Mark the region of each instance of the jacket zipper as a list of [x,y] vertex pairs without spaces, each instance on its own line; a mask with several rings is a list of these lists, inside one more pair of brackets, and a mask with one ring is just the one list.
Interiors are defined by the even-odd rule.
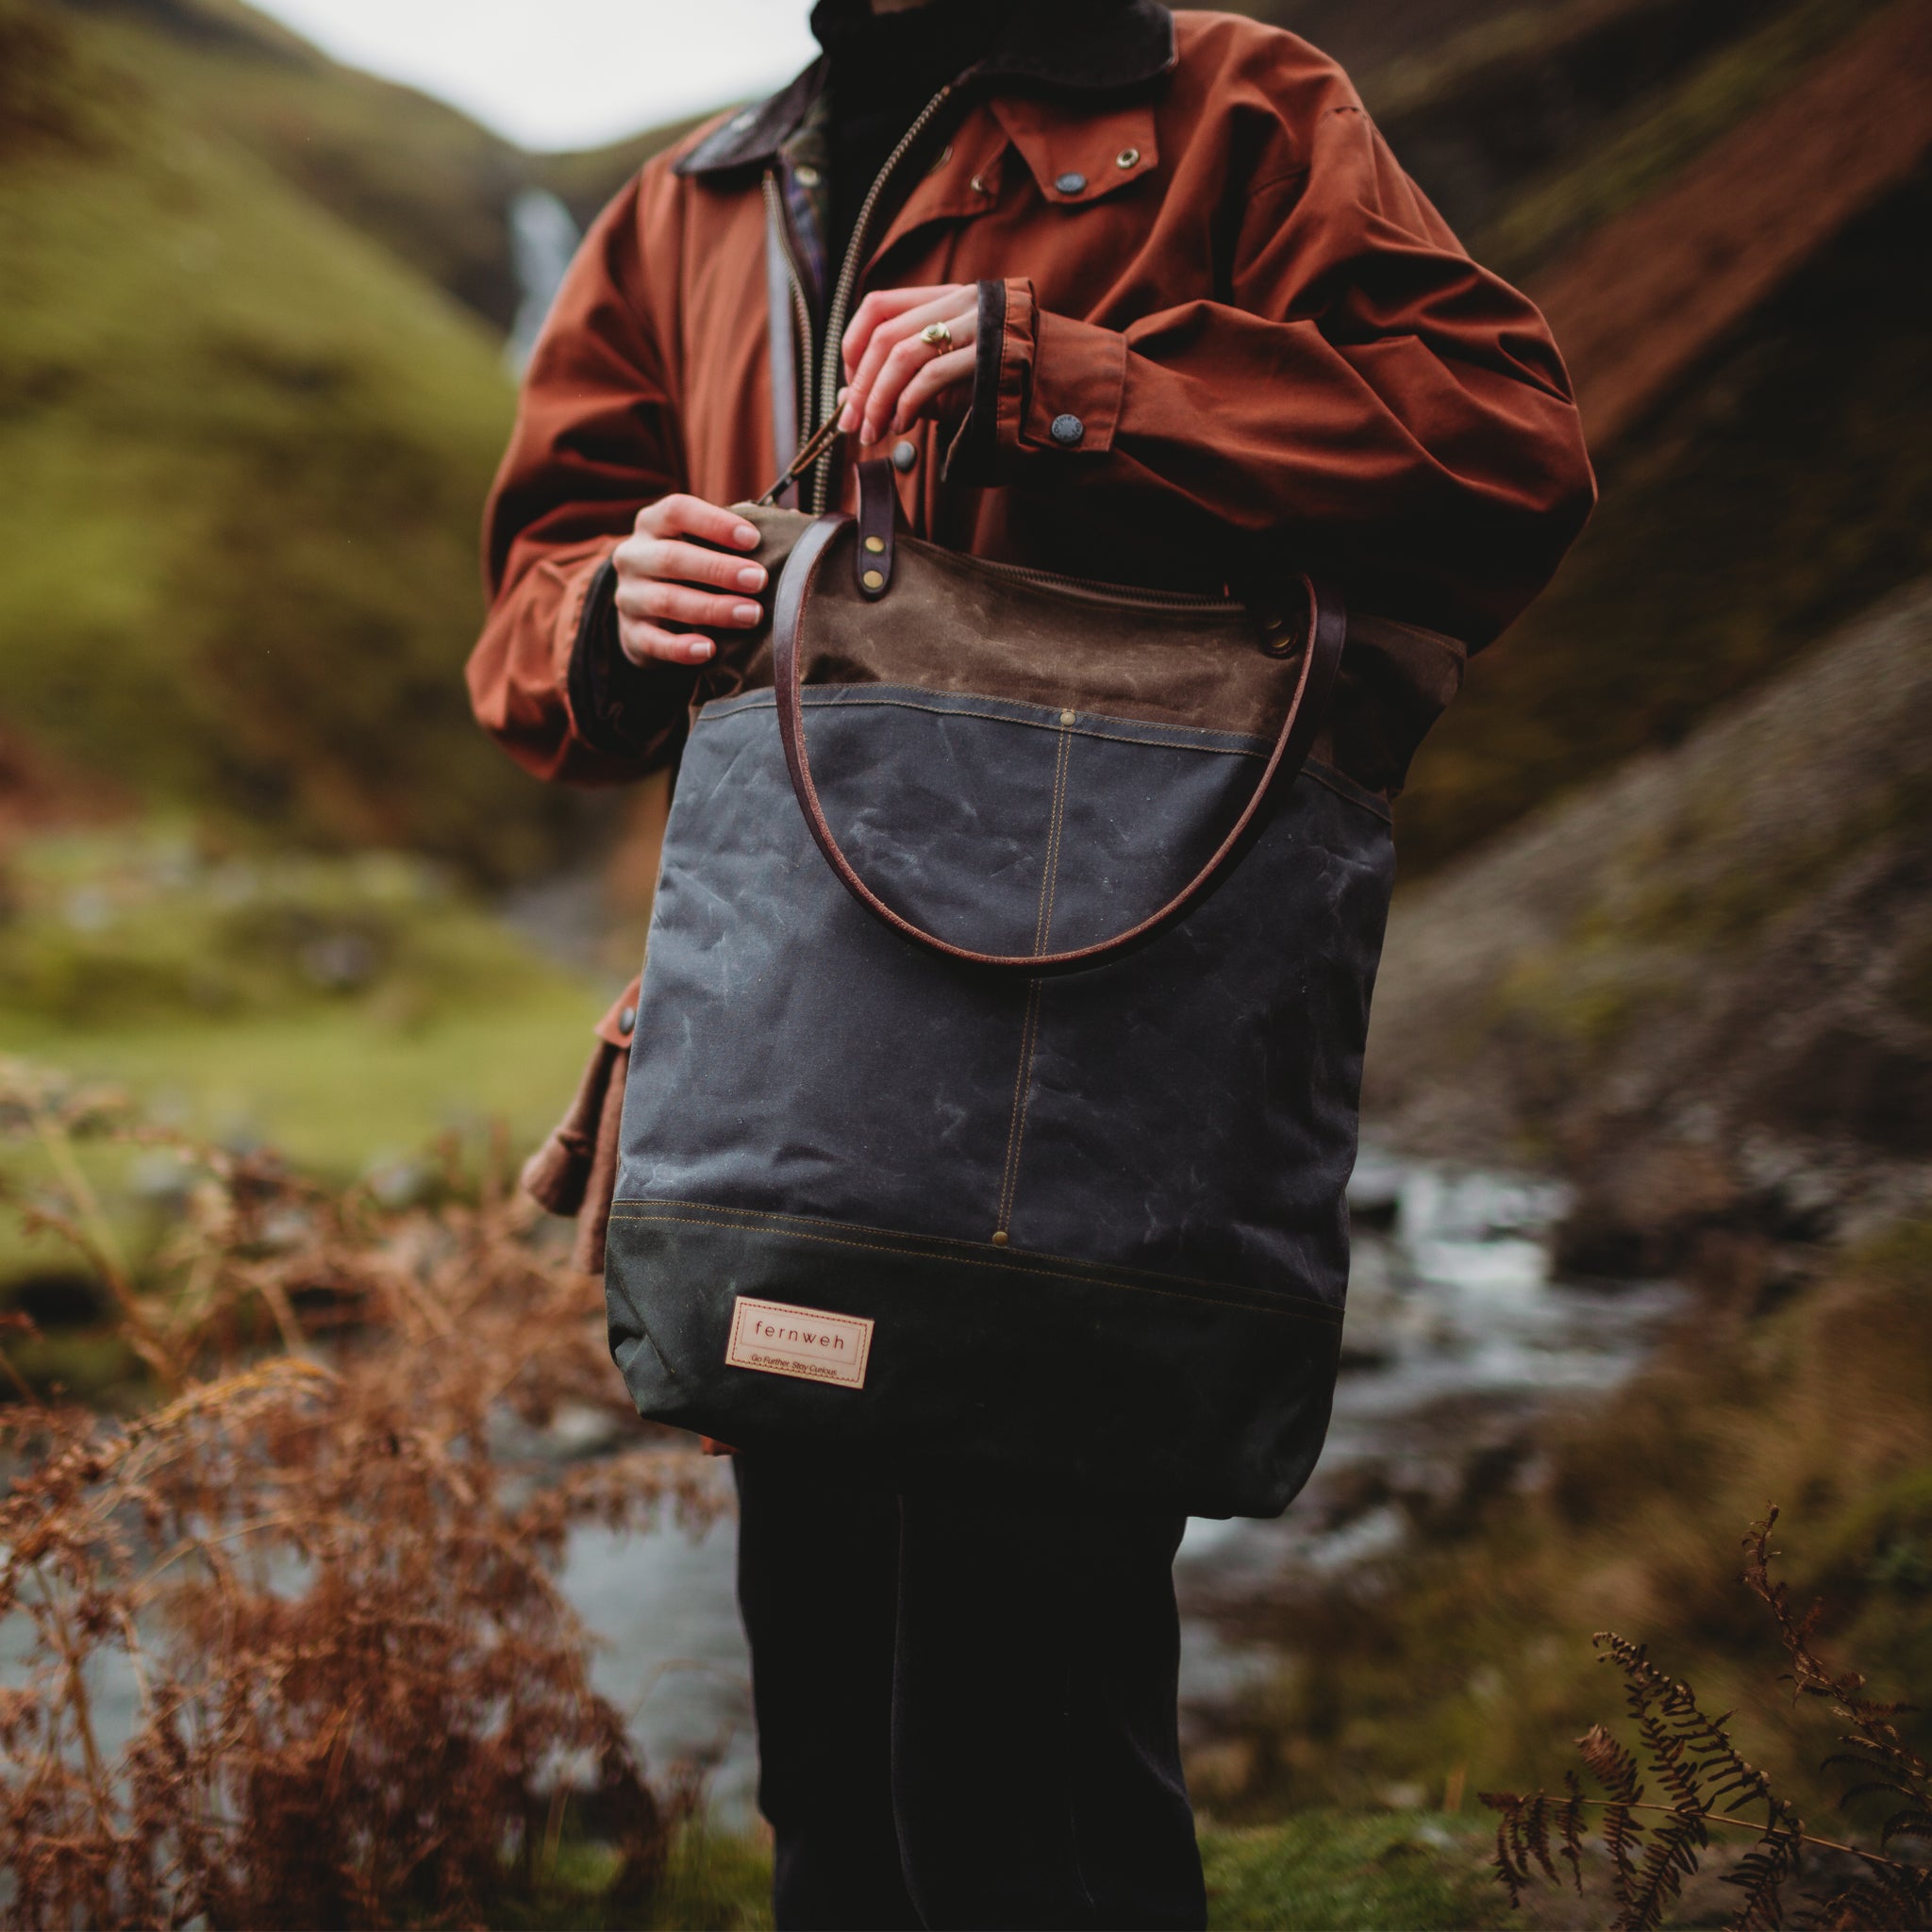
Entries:
[[[800,351],[802,397],[808,417],[801,429],[801,445],[833,414],[842,371],[840,347],[858,274],[863,262],[868,228],[885,184],[954,91],[948,83],[928,102],[887,158],[860,207],[834,290],[822,353],[815,355],[818,345],[791,244],[789,224],[781,219],[779,228],[793,296]],[[827,508],[837,450],[828,447],[802,484],[802,508],[818,515]],[[768,172],[764,181],[768,204],[782,215],[774,173]],[[811,372],[814,359],[819,361],[818,394],[811,393]]]

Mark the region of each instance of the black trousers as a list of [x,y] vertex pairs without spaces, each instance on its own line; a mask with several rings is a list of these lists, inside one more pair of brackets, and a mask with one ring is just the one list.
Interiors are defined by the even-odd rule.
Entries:
[[1176,1708],[1179,1635],[1171,1568],[1185,1519],[1170,1512],[1067,1507],[958,1493],[893,1494],[852,1485],[797,1457],[745,1453],[735,1460],[741,1506],[739,1596],[750,1644],[760,1755],[759,1807],[774,1830],[774,1917],[778,1928],[1201,1927],[1206,1922],[1202,1873],[1180,1765]]

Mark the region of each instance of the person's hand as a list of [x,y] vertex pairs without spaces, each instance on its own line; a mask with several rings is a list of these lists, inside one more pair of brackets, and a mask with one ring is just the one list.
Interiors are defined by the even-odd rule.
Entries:
[[686,493],[666,496],[637,513],[633,533],[614,552],[619,645],[627,658],[640,665],[654,659],[678,664],[699,664],[710,659],[716,647],[710,636],[668,631],[660,626],[663,619],[715,629],[750,629],[761,622],[762,607],[751,599],[766,586],[767,571],[741,554],[758,546],[760,532],[741,516]]
[[[874,292],[863,299],[842,339],[841,351],[849,385],[841,392],[841,429],[868,444],[906,430],[922,415],[941,415],[967,400],[976,359],[978,295],[975,284],[934,286]],[[951,342],[921,341],[921,332],[937,324],[946,331]]]

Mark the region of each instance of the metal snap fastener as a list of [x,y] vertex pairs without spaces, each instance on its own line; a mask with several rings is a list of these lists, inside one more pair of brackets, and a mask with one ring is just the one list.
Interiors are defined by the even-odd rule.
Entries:
[[628,1006],[623,1008],[619,1016],[619,1027],[621,1032],[629,1033],[634,1029],[637,1018],[637,1008]]
[[799,164],[794,171],[795,177],[799,184],[808,190],[819,187],[822,177],[820,172],[817,168],[809,164]]
[[1050,435],[1055,441],[1062,446],[1071,447],[1078,444],[1084,437],[1084,424],[1078,416],[1069,413],[1062,413],[1054,418],[1050,426]]
[[995,1231],[991,1238],[992,1244],[1002,1246],[1008,1245],[1009,1240],[1007,1230],[1001,1229]]
[[1065,709],[1060,713],[1059,722],[1063,726],[1071,725],[1075,723],[1076,714],[1072,709]]
[[909,440],[903,440],[896,443],[891,453],[891,459],[896,471],[902,474],[907,474],[916,467],[919,458],[918,446]]
[[883,588],[885,580],[882,573],[875,569],[864,571],[861,580],[865,590],[875,591]]
[[976,174],[971,178],[970,186],[974,192],[981,194],[989,194],[991,191],[990,185],[983,175]]
[[1082,173],[1069,171],[1057,176],[1054,186],[1063,195],[1076,195],[1082,192],[1088,185],[1087,178]]
[[1141,152],[1137,147],[1129,146],[1123,149],[1116,157],[1116,166],[1123,170],[1129,170],[1138,164],[1141,158]]
[[881,537],[874,535],[867,537],[864,541],[864,547],[868,552],[875,555],[883,553],[886,547],[884,541]]

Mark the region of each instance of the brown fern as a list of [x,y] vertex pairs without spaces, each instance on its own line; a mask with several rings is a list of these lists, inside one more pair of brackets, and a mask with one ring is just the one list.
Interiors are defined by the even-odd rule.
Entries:
[[1857,1858],[1861,1874],[1824,1901],[1820,1924],[1828,1927],[1920,1928],[1932,1924],[1932,1870],[1889,1855],[1894,1840],[1932,1838],[1932,1788],[1925,1760],[1907,1745],[1890,1721],[1908,1707],[1868,1700],[1860,1674],[1833,1673],[1813,1648],[1818,1609],[1798,1618],[1790,1607],[1786,1587],[1769,1575],[1774,1507],[1746,1539],[1745,1582],[1769,1607],[1792,1665],[1795,1695],[1824,1697],[1851,1730],[1826,1764],[1851,1770],[1859,1777],[1841,1796],[1841,1807],[1874,1794],[1895,1801],[1874,1850],[1813,1835],[1766,1774],[1738,1752],[1722,1716],[1706,1713],[1690,1686],[1652,1664],[1644,1647],[1608,1631],[1594,1639],[1602,1660],[1619,1671],[1642,1757],[1668,1803],[1645,1800],[1639,1757],[1600,1724],[1577,1741],[1584,1763],[1607,1795],[1589,1799],[1570,1774],[1571,1804],[1561,1807],[1545,1794],[1481,1793],[1482,1801],[1500,1813],[1494,1867],[1514,1906],[1537,1874],[1557,1881],[1547,1849],[1555,1820],[1580,1890],[1580,1820],[1585,1807],[1598,1811],[1598,1835],[1610,1862],[1617,1932],[1655,1932],[1698,1866],[1713,1827],[1755,1830],[1757,1840],[1724,1880],[1741,1894],[1728,1924],[1736,1932],[1774,1932],[1785,1924],[1786,1894],[1808,1845]]
[[[0,1507],[0,1619],[17,1618],[31,1641],[0,1696],[0,1863],[8,1871],[7,1920],[23,1924],[408,1924],[481,1923],[491,1900],[540,1883],[572,1795],[593,1805],[623,1862],[615,1900],[644,1901],[686,1797],[645,1779],[620,1713],[591,1686],[588,1638],[556,1583],[566,1539],[577,1524],[635,1525],[663,1507],[700,1515],[709,1507],[691,1468],[636,1423],[608,1367],[598,1286],[542,1247],[533,1213],[509,1196],[501,1151],[475,1179],[451,1169],[438,1201],[404,1211],[166,1134],[111,1097],[0,1063],[0,1137],[32,1138],[61,1177],[56,1198],[18,1205],[112,1270],[116,1326],[147,1367],[150,1405],[128,1421],[33,1393],[0,1409],[0,1448],[13,1475]],[[138,1278],[121,1268],[76,1150],[98,1141],[173,1146],[195,1174],[186,1217],[156,1265]],[[507,1419],[540,1427],[563,1405],[604,1408],[636,1434],[628,1450],[567,1473],[503,1452]],[[134,1675],[140,1710],[125,1744],[105,1738],[90,1690],[105,1665]]]

